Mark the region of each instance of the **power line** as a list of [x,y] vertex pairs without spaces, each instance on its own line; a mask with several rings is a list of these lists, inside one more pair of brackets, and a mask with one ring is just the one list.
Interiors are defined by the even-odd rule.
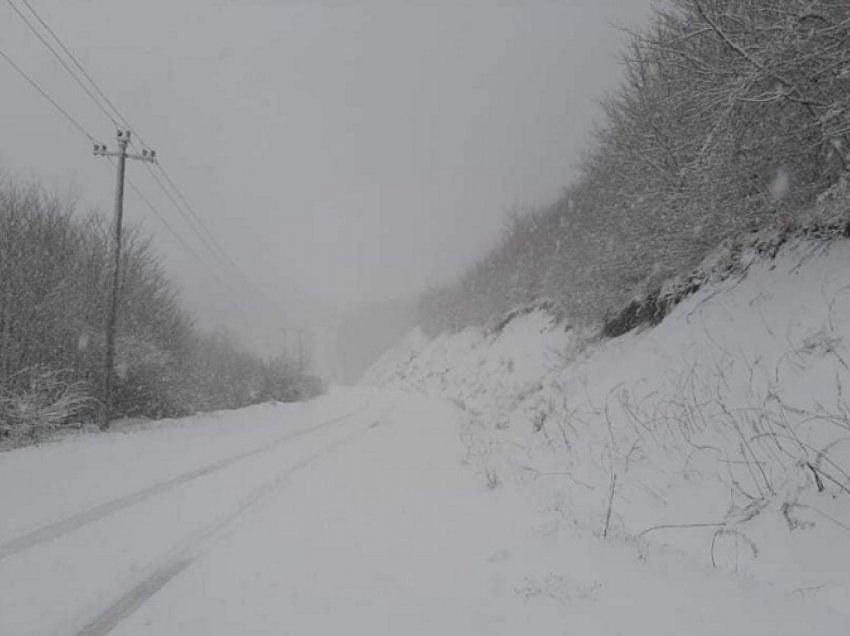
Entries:
[[[151,166],[145,164],[145,168],[175,209],[186,221],[193,234],[197,236],[212,258],[212,262],[219,266],[225,275],[236,274],[270,304],[275,304],[231,259],[183,194],[179,187],[158,162],[154,165],[159,167],[163,176],[182,202],[186,209],[185,211],[173,194]],[[187,215],[187,209],[191,216]]]
[[241,270],[230,257],[215,237],[209,230],[203,220],[197,213],[179,187],[164,168],[160,162],[155,165],[159,168],[165,178],[177,194],[187,209],[195,219],[212,242],[218,249],[219,253],[229,262],[235,273],[239,275],[250,287],[267,302],[272,305],[276,305],[279,303],[273,300],[246,275]]
[[[40,24],[48,33],[104,102],[110,107],[116,116],[113,116],[57,51],[38,30],[34,25],[11,0],[5,0],[38,39],[60,63],[65,70],[115,127],[124,126],[139,139],[143,146],[148,146],[122,113],[108,97],[69,48],[28,0],[21,0]],[[190,231],[197,236],[219,266],[223,266],[223,271],[227,271],[227,265],[268,302],[275,304],[238,266],[228,254],[190,203],[178,185],[159,163],[156,163],[160,171],[194,221],[194,225],[175,198],[168,190],[150,166],[145,165],[151,175],[175,208],[188,222]],[[128,179],[130,186],[152,212],[160,219],[171,234],[199,261],[204,261],[180,236],[135,184]],[[16,64],[0,51],[4,58],[37,90],[47,99],[70,121],[94,143],[96,139],[91,135],[52,98],[22,71]],[[227,262],[222,264],[221,259]]]
[[[263,290],[256,285],[252,279],[245,274],[227,253],[184,194],[182,190],[161,164],[157,162],[156,164],[163,176],[182,202],[184,206],[196,223],[201,232],[196,232],[204,244],[216,258],[224,258],[235,273],[269,304],[276,305],[276,301],[272,300]],[[186,218],[185,214],[172,195],[168,193],[164,186],[154,172],[154,168],[147,166],[151,175],[161,187],[177,210]]]
[[[63,51],[87,80],[102,99],[114,112],[123,124],[134,136],[138,137],[143,146],[148,146],[141,137],[87,71],[73,53],[28,0],[21,0],[42,26],[52,37]],[[206,247],[214,253],[216,258],[220,256],[227,260],[231,266],[238,270],[238,266],[227,254],[200,217],[194,210],[185,196],[175,182],[160,165],[160,170],[194,219],[200,231],[199,235]],[[92,100],[101,111],[116,127],[121,127],[117,120],[112,116],[51,45],[37,30],[34,26],[11,1],[7,0],[8,3],[36,36],[49,50]],[[163,190],[179,212],[184,214],[178,203],[174,199],[173,195],[169,193],[151,168],[146,165],[152,176]]]
[[[230,266],[232,272],[236,274],[264,300],[271,305],[279,304],[272,299],[245,274],[227,253],[184,194],[181,189],[158,160],[155,165],[182,202],[185,208],[196,222],[197,227],[201,229],[200,233],[196,232],[202,240],[205,245],[216,258],[224,258]],[[164,190],[164,186],[156,175],[153,167],[147,166],[151,175]],[[166,192],[172,203],[182,215],[186,218],[185,214],[172,196]]]
[[195,211],[181,190],[175,182],[165,170],[163,166],[158,161],[157,166],[160,170],[167,181],[169,183],[192,216],[197,222],[199,226],[218,250],[221,255],[229,262],[232,267],[238,270],[239,268],[227,254],[221,245],[210,231],[200,216]]
[[[5,51],[0,48],[0,56],[74,127],[93,144],[99,144],[98,140],[85,129],[81,124],[44,89],[23,70]],[[206,262],[179,234],[162,214],[144,194],[138,186],[127,176],[128,184],[133,191],[148,208],[162,223],[167,230],[180,245],[192,256],[202,263]],[[217,282],[230,291],[232,287],[226,283],[215,273],[210,271]]]
[[[127,176],[127,182],[133,192],[162,223],[171,235],[187,252],[201,263],[206,262],[192,247],[183,240],[166,218],[141,190],[129,176]],[[208,270],[215,280],[230,292],[233,288],[225,282],[219,275],[212,270]]]
[[201,234],[191,225],[191,220],[182,209],[172,193],[166,186],[150,166],[145,165],[146,169],[176,210],[188,223],[193,234],[201,238],[202,245],[207,248],[207,252],[212,256],[212,262],[220,268],[222,273],[226,275],[230,273],[227,265]]
[[48,93],[24,71],[0,48],[0,56],[24,79],[64,117],[73,126],[93,143],[97,143],[98,140],[93,136]]
[[106,117],[114,124],[116,128],[120,128],[120,124],[102,105],[93,94],[89,88],[83,83],[53,46],[47,41],[33,24],[15,4],[10,0],[6,0],[9,5],[26,25],[29,29],[42,43],[50,52],[56,60],[60,63],[76,82],[92,100]]
[[[11,0],[6,0],[28,27],[51,53],[106,117],[117,127],[124,126],[136,137],[138,137],[143,146],[148,146],[120,111],[108,97],[69,48],[28,0],[21,0],[67,56],[103,100],[114,112],[121,124],[109,112],[55,49]],[[187,218],[192,232],[198,235],[204,245],[211,253],[215,259],[224,258],[239,275],[247,280],[236,264],[223,248],[199,215],[195,211],[180,188],[160,164],[159,169],[192,217],[197,227],[193,227],[191,222],[173,196],[162,183],[152,168],[146,166],[152,176],[180,214]]]
[[[57,51],[38,30],[34,25],[11,0],[6,0],[9,5],[37,38],[48,50],[112,124],[119,128],[121,125],[118,120],[105,108],[101,102],[86,85]],[[117,115],[126,128],[138,136],[141,142],[146,145],[127,120],[74,55],[28,0],[22,0],[45,30],[49,33],[63,51],[106,103]],[[158,181],[159,185],[174,204],[179,213],[186,215],[162,183]],[[152,206],[148,205],[163,222],[167,224],[163,215],[159,214]],[[218,255],[210,245],[205,245],[212,253],[215,259],[219,259]],[[177,236],[172,227],[168,225],[170,233]],[[197,234],[196,229],[189,227],[193,232]],[[200,234],[205,243],[207,238]],[[151,169],[151,175],[157,178],[155,174]],[[179,239],[185,247],[185,242]],[[190,251],[197,256],[196,252]]]
[[204,245],[210,252],[217,262],[221,262],[226,267],[218,253],[203,233],[199,233],[196,228],[192,226],[192,218],[184,211],[172,192],[157,174],[151,166],[145,165],[152,178],[156,183],[177,211],[187,222],[193,231],[201,240]]
[[[175,192],[202,232],[195,232],[216,260],[217,263],[221,263],[221,257],[229,263],[230,269],[224,263],[223,267],[225,272],[235,274],[269,305],[279,306],[279,302],[274,300],[265,292],[249,277],[239,267],[230,257],[193,207],[177,184],[159,162],[155,163],[165,179]],[[146,166],[154,179],[163,190],[176,209],[184,218],[188,218],[177,202],[164,186],[152,167]]]
[[[143,146],[147,146],[143,139],[133,128],[121,112],[109,98],[72,52],[32,5],[28,0],[21,0],[35,17],[41,25],[52,37],[62,50],[103,100],[111,109],[127,129],[132,133],[133,137],[137,137]],[[102,106],[95,100],[99,107]],[[110,118],[115,124],[114,119]]]
[[[79,131],[93,143],[97,143],[96,139],[48,93],[12,60],[1,48],[0,56],[43,97]],[[177,233],[164,217],[134,183],[128,178],[129,185],[137,195],[155,215],[159,218],[170,233],[189,253],[203,263],[203,260]]]

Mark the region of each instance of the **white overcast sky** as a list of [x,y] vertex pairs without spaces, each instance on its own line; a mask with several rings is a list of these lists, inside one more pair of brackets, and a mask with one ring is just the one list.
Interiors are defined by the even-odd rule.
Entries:
[[[429,285],[449,280],[493,245],[508,210],[552,201],[569,181],[598,114],[597,99],[617,85],[621,70],[616,56],[625,36],[614,25],[638,26],[649,16],[650,0],[369,0],[338,2],[319,0],[31,0],[146,141],[156,149],[166,167],[243,273],[280,306],[273,307],[236,276],[225,287],[210,272],[217,268],[190,255],[129,191],[126,216],[152,233],[168,267],[195,309],[210,321],[251,313],[273,323],[310,305],[335,306],[412,295]],[[0,60],[0,170],[13,176],[38,179],[51,189],[76,195],[81,207],[112,211],[113,167],[92,155],[90,145]],[[114,129],[4,2],[0,2],[0,47],[34,77],[94,135],[112,144]],[[203,255],[203,248],[139,164],[132,164],[129,173],[194,250]]]

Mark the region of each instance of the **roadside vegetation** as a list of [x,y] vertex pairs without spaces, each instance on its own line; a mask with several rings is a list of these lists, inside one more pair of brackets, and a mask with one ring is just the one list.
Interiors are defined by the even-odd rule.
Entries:
[[[617,335],[641,322],[657,321],[666,309],[644,301],[658,297],[666,280],[689,273],[722,241],[773,225],[780,233],[799,225],[799,217],[847,175],[850,134],[850,4],[842,0],[671,0],[660,5],[647,29],[632,34],[622,56],[625,72],[621,87],[603,101],[605,116],[580,167],[580,176],[552,206],[510,218],[498,248],[464,274],[455,285],[430,291],[420,302],[420,321],[427,332],[455,331],[469,325],[488,325],[518,307],[545,303],[559,315],[597,330],[608,322],[607,335]],[[632,302],[631,317],[619,315]]]
[[[101,215],[76,215],[74,206],[33,186],[22,186],[7,180],[0,183],[0,446],[19,445],[42,437],[58,428],[93,421],[98,411],[104,349],[103,329],[108,290],[110,227]],[[285,360],[265,360],[241,349],[227,333],[201,333],[190,313],[181,305],[178,291],[163,269],[148,237],[133,228],[125,233],[115,371],[115,415],[119,417],[174,417],[207,410],[230,409],[268,400],[292,401],[315,393],[320,387],[303,377]]]

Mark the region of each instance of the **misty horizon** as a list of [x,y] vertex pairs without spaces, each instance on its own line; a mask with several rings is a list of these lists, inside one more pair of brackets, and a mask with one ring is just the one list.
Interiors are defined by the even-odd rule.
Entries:
[[[426,6],[413,2],[196,2],[141,6],[131,2],[39,3],[57,30],[166,166],[242,274],[224,273],[140,166],[130,165],[127,172],[200,259],[187,252],[133,192],[127,190],[126,220],[154,236],[156,249],[192,311],[208,328],[227,327],[257,351],[282,347],[279,327],[312,324],[321,332],[335,317],[368,304],[413,299],[429,287],[449,283],[496,245],[508,212],[538,207],[554,201],[575,176],[575,168],[599,114],[597,100],[617,86],[622,71],[617,59],[624,35],[616,25],[636,27],[648,14],[650,2],[441,2]],[[5,67],[0,72],[10,87],[2,106],[4,119],[16,122],[0,151],[0,169],[6,176],[35,180],[51,190],[75,196],[79,209],[112,213],[112,166],[97,158],[42,98]],[[115,131],[11,12],[0,13],[5,48],[103,143],[113,144]]]

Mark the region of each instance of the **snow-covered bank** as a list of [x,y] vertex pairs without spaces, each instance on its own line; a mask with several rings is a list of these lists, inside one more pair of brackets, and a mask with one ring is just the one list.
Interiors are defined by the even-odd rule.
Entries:
[[363,379],[366,383],[443,396],[465,407],[475,422],[465,439],[491,486],[510,478],[551,509],[556,519],[573,521],[589,530],[629,541],[673,546],[710,565],[746,572],[798,594],[816,596],[845,612],[850,608],[850,343],[850,243],[802,242],[786,245],[773,260],[749,262],[745,274],[707,285],[678,305],[659,326],[588,345],[578,333],[539,311],[518,316],[496,333],[471,328],[430,340],[417,332],[375,364]]

